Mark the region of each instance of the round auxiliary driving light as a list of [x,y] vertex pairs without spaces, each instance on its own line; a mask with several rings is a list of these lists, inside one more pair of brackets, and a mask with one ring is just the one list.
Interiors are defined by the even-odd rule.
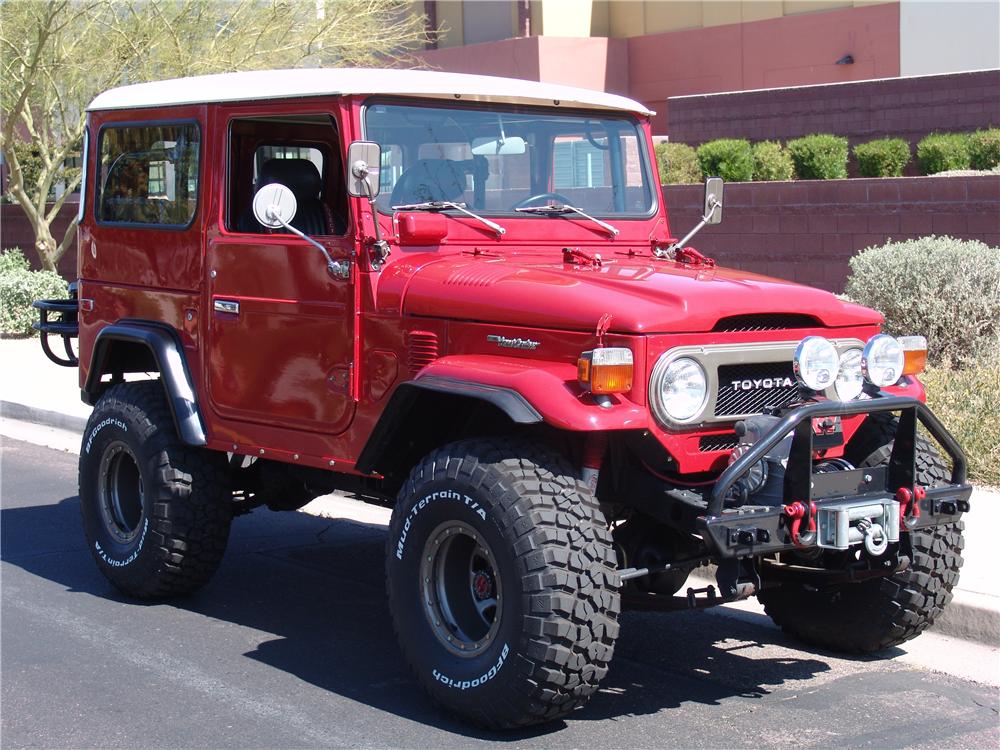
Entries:
[[861,367],[862,349],[854,348],[846,351],[840,356],[839,365],[839,372],[835,382],[837,397],[842,401],[849,401],[858,397],[862,393],[864,381]]
[[661,358],[654,369],[650,383],[650,399],[654,413],[661,423],[681,423],[690,421],[699,415],[704,407],[708,396],[707,377],[704,368],[692,358],[680,357],[664,365],[665,359]]
[[904,364],[904,353],[901,345],[894,337],[884,334],[878,334],[870,339],[864,348],[861,359],[861,367],[864,378],[877,387],[883,387],[894,384],[902,375]]
[[823,337],[817,336],[809,336],[802,340],[797,347],[793,357],[793,367],[794,373],[799,383],[814,391],[822,391],[833,385],[838,375],[840,358],[836,349],[830,341]]

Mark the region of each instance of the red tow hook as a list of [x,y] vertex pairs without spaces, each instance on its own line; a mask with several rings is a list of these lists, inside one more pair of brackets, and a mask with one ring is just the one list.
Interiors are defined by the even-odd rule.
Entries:
[[783,511],[790,521],[789,533],[795,546],[801,548],[805,548],[814,540],[816,533],[816,507],[814,502],[810,501],[808,513],[807,530],[805,534],[800,534],[800,528],[802,521],[807,515],[807,509],[804,503],[797,501],[783,507]]
[[900,487],[896,493],[896,499],[900,505],[900,523],[909,527],[913,524],[908,522],[908,517],[914,521],[920,518],[921,513],[919,504],[926,496],[926,489],[918,485],[911,490],[905,487]]

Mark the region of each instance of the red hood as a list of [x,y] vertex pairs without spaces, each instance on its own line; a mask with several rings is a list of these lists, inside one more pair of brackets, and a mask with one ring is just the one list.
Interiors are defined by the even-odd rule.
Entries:
[[491,256],[451,255],[413,257],[390,266],[380,284],[380,302],[398,301],[405,314],[539,327],[590,330],[606,312],[612,315],[611,331],[623,333],[670,333],[710,331],[720,318],[735,315],[771,313],[811,314],[827,327],[879,324],[883,318],[873,310],[839,300],[831,293],[786,281],[726,268],[694,268],[677,263],[641,258],[613,258],[596,267],[554,262],[550,255]]

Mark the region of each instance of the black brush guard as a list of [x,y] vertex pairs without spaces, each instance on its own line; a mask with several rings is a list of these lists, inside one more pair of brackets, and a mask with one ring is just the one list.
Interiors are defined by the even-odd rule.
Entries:
[[[857,500],[876,502],[913,496],[912,502],[901,529],[905,531],[954,522],[968,509],[972,487],[967,482],[967,460],[959,444],[927,407],[917,399],[881,393],[870,399],[843,403],[824,401],[793,407],[783,412],[781,421],[757,443],[723,472],[712,490],[706,513],[698,519],[706,544],[721,558],[735,558],[760,555],[795,549],[785,506],[801,503],[805,508],[821,509],[827,503]],[[814,440],[813,419],[827,417],[845,417],[878,412],[900,412],[899,423],[888,466],[820,473],[813,473]],[[729,509],[724,506],[734,484],[789,433],[793,435],[784,481],[783,504],[776,506],[745,506]],[[941,487],[918,488],[915,483],[916,439],[918,422],[942,446],[952,461],[951,484]]]
[[[79,335],[78,317],[79,303],[76,292],[76,283],[69,286],[70,298],[58,300],[37,300],[33,302],[33,307],[39,310],[40,321],[33,324],[33,328],[41,332],[40,339],[42,348],[47,357],[56,364],[67,367],[77,367],[79,362],[71,341]],[[50,335],[61,336],[65,353],[65,358],[53,352],[49,340]],[[49,316],[58,316],[53,319]]]

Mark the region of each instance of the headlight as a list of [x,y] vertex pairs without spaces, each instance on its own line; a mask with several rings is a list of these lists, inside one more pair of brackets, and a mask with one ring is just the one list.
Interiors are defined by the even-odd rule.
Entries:
[[842,401],[849,401],[855,399],[863,391],[863,376],[861,367],[862,349],[853,348],[846,351],[840,356],[839,365],[839,373],[835,382],[837,396]]
[[861,366],[864,377],[875,386],[882,387],[895,383],[902,375],[904,363],[904,354],[901,344],[893,337],[882,333],[871,338],[864,348],[861,361]]
[[836,349],[830,341],[820,336],[809,336],[801,341],[795,351],[793,358],[793,370],[799,382],[806,387],[815,391],[821,391],[830,387],[837,378],[840,358]]
[[691,421],[701,413],[704,408],[708,394],[706,372],[696,360],[685,357],[676,358],[665,365],[666,357],[661,357],[654,369],[650,382],[650,399],[654,413],[661,423],[681,423]]

